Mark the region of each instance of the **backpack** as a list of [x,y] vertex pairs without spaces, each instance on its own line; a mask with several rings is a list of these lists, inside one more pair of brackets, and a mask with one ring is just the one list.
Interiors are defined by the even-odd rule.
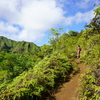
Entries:
[[78,49],[81,51],[82,49],[83,48]]

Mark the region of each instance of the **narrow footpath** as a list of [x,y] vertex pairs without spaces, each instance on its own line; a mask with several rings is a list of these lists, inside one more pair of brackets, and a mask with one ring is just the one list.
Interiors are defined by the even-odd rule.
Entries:
[[77,63],[80,70],[79,73],[77,73],[72,79],[71,78],[69,82],[64,83],[62,87],[58,92],[58,93],[55,94],[55,96],[56,100],[76,100],[77,95],[80,83],[79,79],[80,79],[81,74],[85,73],[86,68],[85,68],[83,63],[80,63],[79,59],[75,59],[76,63]]

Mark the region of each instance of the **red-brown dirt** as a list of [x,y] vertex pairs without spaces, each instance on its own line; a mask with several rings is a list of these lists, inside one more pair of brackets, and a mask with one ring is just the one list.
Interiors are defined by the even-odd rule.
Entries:
[[86,68],[85,67],[83,63],[82,62],[81,64],[79,59],[77,59],[75,60],[78,65],[79,69],[80,69],[79,73],[78,73],[72,78],[71,78],[69,82],[64,83],[61,89],[59,90],[58,91],[55,95],[56,100],[76,100],[77,95],[80,83],[79,79],[80,79],[81,74],[85,73]]

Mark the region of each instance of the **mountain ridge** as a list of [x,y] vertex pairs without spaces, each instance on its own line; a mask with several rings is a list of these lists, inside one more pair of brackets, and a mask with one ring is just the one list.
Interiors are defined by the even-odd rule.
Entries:
[[21,41],[15,41],[7,38],[3,36],[0,36],[0,51],[4,51],[4,50],[8,52],[18,53],[25,54],[33,54],[38,52],[39,50],[40,52],[40,47],[35,44],[31,42]]

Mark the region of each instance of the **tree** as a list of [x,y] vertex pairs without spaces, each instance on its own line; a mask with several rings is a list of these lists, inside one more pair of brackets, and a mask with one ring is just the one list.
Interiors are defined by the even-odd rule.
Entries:
[[49,43],[52,44],[53,44],[57,43],[59,35],[61,34],[57,32],[59,31],[57,30],[56,30],[53,28],[50,29],[50,34],[49,39],[50,39]]
[[49,41],[50,45],[53,47],[53,51],[55,49],[57,49],[56,43],[57,43],[60,35],[59,31],[54,29],[55,28],[51,28],[50,31],[49,37]]
[[99,7],[95,9],[94,12],[95,16],[88,25],[85,25],[85,27],[92,28],[93,30],[93,34],[100,34],[100,7]]
[[60,33],[61,34],[64,29],[61,27],[59,28],[58,29]]
[[77,36],[78,32],[71,30],[68,32],[70,36]]
[[41,46],[41,53],[43,56],[44,57],[52,52],[52,48],[48,45],[44,44],[45,45]]

